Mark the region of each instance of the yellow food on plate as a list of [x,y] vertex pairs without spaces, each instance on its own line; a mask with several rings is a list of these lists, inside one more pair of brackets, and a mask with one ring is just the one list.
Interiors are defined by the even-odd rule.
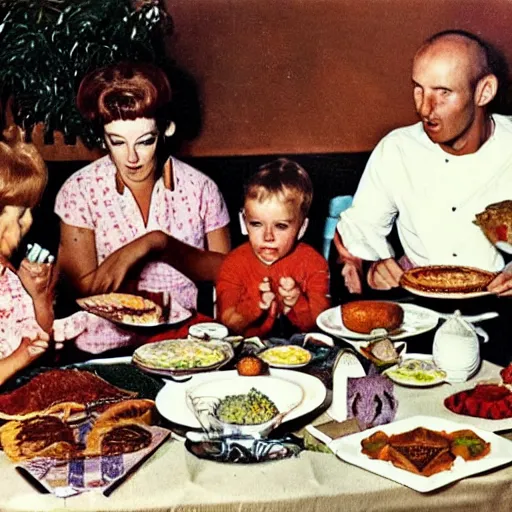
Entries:
[[286,346],[280,346],[269,349],[260,354],[259,357],[264,361],[270,365],[280,365],[287,366],[304,365],[310,362],[312,356],[309,351],[301,347],[293,345],[288,345]]

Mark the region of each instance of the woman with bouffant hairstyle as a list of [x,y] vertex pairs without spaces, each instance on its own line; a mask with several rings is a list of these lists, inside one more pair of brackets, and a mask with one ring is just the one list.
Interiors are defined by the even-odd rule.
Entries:
[[161,69],[150,64],[140,63],[134,65],[128,62],[123,62],[114,67],[103,68],[86,76],[81,82],[77,96],[77,106],[83,117],[94,123],[102,136],[104,125],[116,120],[134,120],[138,118],[155,118],[158,129],[164,132],[169,121],[169,112],[172,93],[168,79]]
[[[170,155],[166,141],[174,132],[176,127],[171,116],[171,87],[166,75],[160,68],[148,63],[123,62],[93,71],[83,79],[78,90],[77,105],[83,116],[94,124],[105,144],[109,154],[72,175],[57,194],[55,210],[61,219],[61,235],[59,251],[59,267],[80,296],[122,291],[153,297],[170,297],[170,310],[167,321],[176,325],[195,316],[197,305],[197,287],[194,281],[214,281],[224,256],[230,248],[227,207],[215,183],[197,170]],[[77,340],[77,348],[94,353],[144,342],[142,337],[102,319],[90,316],[86,330]]]

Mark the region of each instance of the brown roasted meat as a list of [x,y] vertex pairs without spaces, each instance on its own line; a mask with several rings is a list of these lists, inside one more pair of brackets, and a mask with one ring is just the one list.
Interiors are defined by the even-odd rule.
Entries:
[[404,313],[402,308],[399,304],[391,302],[366,300],[354,301],[341,305],[341,314],[343,323],[346,328],[356,333],[369,334],[375,329],[381,328],[390,332],[400,327],[403,321]]
[[493,244],[502,241],[512,244],[512,200],[506,200],[494,204],[488,205],[483,212],[477,214],[474,223],[480,227],[485,235]]
[[74,369],[57,369],[50,370],[35,377],[26,384],[11,392],[0,395],[0,419],[24,419],[38,415],[47,414],[59,415],[66,418],[91,406],[111,403],[133,397],[136,393],[117,388],[91,372]]

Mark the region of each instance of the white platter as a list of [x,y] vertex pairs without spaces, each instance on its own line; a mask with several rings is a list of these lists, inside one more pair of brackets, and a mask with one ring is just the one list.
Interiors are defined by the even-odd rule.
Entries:
[[[420,492],[429,492],[472,475],[484,472],[512,462],[512,442],[491,432],[483,430],[466,423],[462,423],[429,416],[416,416],[410,418],[383,425],[333,441],[329,446],[339,458],[347,462],[406,486]],[[450,432],[463,429],[470,429],[487,442],[491,442],[491,451],[487,456],[479,460],[465,461],[458,457],[450,470],[441,472],[428,477],[412,473],[394,466],[389,462],[375,459],[371,459],[361,452],[361,441],[380,430],[390,435],[409,431],[420,426],[434,430]]]
[[491,292],[487,291],[471,292],[467,293],[453,292],[455,293],[439,292],[430,292],[416,289],[407,285],[403,285],[402,288],[416,295],[428,298],[449,299],[469,299],[481,297],[491,295]]
[[[403,303],[399,303],[404,312],[404,319],[401,327],[395,334],[391,333],[387,337],[392,340],[400,340],[412,336],[421,334],[435,328],[439,320],[439,315],[435,312],[429,309],[413,304]],[[376,337],[371,334],[363,334],[354,332],[346,328],[342,321],[340,305],[324,311],[317,317],[317,325],[323,330],[332,335],[342,338],[348,338],[352,340],[359,340],[366,341]]]
[[[239,376],[236,370],[229,370],[195,375],[190,381],[180,383],[167,381],[165,386],[158,394],[155,401],[157,409],[162,416],[170,421],[187,427],[200,429],[200,424],[187,404],[187,393],[200,383],[237,377],[241,380],[251,378]],[[270,369],[270,375],[297,384],[302,387],[304,394],[303,401],[285,417],[283,422],[298,418],[311,412],[323,404],[326,396],[326,389],[323,383],[317,378],[308,374],[290,370]],[[232,389],[236,394],[236,386]]]

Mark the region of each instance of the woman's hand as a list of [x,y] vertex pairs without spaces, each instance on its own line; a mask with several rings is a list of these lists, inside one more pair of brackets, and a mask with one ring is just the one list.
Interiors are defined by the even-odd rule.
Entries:
[[293,278],[289,277],[281,277],[279,281],[279,285],[278,292],[280,297],[283,304],[283,313],[286,314],[294,307],[298,300],[301,294],[301,290],[296,283]]
[[162,250],[165,246],[167,242],[167,237],[164,232],[155,231],[146,234],[141,237],[134,240],[125,246],[120,248],[111,254],[94,270],[90,290],[91,294],[116,292],[121,286],[131,268],[155,250]]

